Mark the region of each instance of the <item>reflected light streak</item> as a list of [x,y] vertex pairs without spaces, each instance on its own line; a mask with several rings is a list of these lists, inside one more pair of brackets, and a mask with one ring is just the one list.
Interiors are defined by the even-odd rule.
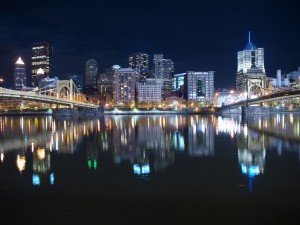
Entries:
[[293,114],[290,114],[290,123],[293,124],[294,120]]
[[38,147],[37,152],[38,159],[42,160],[45,159],[46,155],[45,150],[45,148],[42,148]]
[[55,135],[51,134],[50,147],[50,151],[54,150],[53,149],[54,141],[54,136]]
[[32,177],[32,184],[35,186],[40,186],[40,179],[39,175],[35,174],[33,174]]
[[247,137],[248,135],[248,128],[246,124],[244,126],[244,136]]
[[55,134],[56,150],[60,149],[57,147],[59,146],[58,133]]
[[240,123],[232,119],[228,118],[226,118],[218,117],[217,121],[216,132],[217,136],[220,133],[224,133],[230,135],[232,138],[234,134],[239,134],[241,132],[240,129]]
[[54,120],[52,123],[52,133],[56,132],[56,124]]
[[21,131],[23,135],[24,132],[24,121],[23,117],[21,117],[20,121],[21,127]]
[[24,171],[26,166],[26,160],[25,156],[23,156],[17,155],[17,161],[16,159],[17,167],[18,168],[20,172]]
[[53,185],[54,184],[55,176],[54,178],[54,173],[51,173],[50,176],[50,184]]
[[1,162],[5,161],[4,160],[4,153],[2,151],[0,155]]

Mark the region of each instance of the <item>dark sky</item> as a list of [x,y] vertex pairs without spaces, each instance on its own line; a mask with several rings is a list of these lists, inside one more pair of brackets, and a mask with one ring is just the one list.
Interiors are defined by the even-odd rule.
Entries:
[[283,73],[295,70],[300,66],[300,13],[295,1],[256,1],[218,1],[214,0],[206,1],[187,0],[151,1],[136,0],[118,1],[111,0],[43,1],[39,0],[33,1],[1,0],[0,5],[0,75],[6,79],[5,86],[11,86],[14,64],[20,55],[23,58],[30,74],[32,43],[40,41],[50,41],[54,47],[54,74],[62,78],[69,72],[77,73],[84,75],[84,67],[86,59],[95,58],[98,62],[100,71],[115,64],[128,67],[128,54],[141,51],[150,54],[150,62],[152,66],[153,54],[163,53],[165,58],[173,59],[175,66],[175,73],[180,73],[188,70],[205,71],[211,70],[215,71],[215,87],[234,88],[237,65],[237,52],[243,49],[248,40],[248,31],[251,30],[251,40],[256,46],[265,48],[265,65],[267,76],[275,77],[276,69],[281,69]]

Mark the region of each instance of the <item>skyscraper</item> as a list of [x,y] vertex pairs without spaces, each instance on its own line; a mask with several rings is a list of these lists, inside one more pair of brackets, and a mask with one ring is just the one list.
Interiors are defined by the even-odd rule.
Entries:
[[39,69],[41,68],[44,72],[44,77],[51,77],[53,72],[53,48],[51,44],[47,42],[37,42],[39,43],[34,43],[32,47],[32,68],[31,72],[32,80],[32,86],[38,86],[39,82],[37,79],[36,75]]
[[163,79],[163,73],[164,69],[163,64],[163,54],[155,54],[154,57],[153,61],[154,73],[154,78],[157,79]]
[[167,95],[168,91],[170,93],[172,89],[172,78],[174,70],[174,64],[172,60],[170,59],[165,59],[163,58],[163,54],[156,54],[155,53],[153,62],[154,64],[154,75],[155,79],[163,79],[162,93],[163,97],[163,98],[168,97]]
[[191,71],[187,71],[184,84],[185,86],[184,91],[185,89],[185,98],[189,101],[200,102],[213,103],[214,95],[214,71],[200,72]]
[[98,64],[96,60],[94,59],[88,59],[85,65],[85,86],[86,86],[95,90],[97,89],[97,82],[98,68]]
[[114,72],[113,68],[108,68],[104,70],[104,72],[99,74],[98,85],[98,93],[106,98],[104,99],[107,100],[112,99],[113,93],[113,84]]
[[22,89],[27,86],[26,67],[24,63],[21,58],[20,56],[15,64],[14,75],[14,88],[17,89]]
[[149,73],[149,55],[145,53],[137,52],[139,53],[136,53],[129,55],[129,67],[137,71],[139,75],[138,76],[138,81],[143,82],[144,82],[147,77],[148,79]]
[[135,101],[135,88],[136,78],[137,72],[131,68],[121,68],[117,69],[117,67],[114,72],[114,80],[113,97],[113,101],[116,103],[134,103]]
[[249,34],[248,42],[245,47],[244,50],[238,52],[237,55],[237,70],[236,83],[236,87],[237,91],[242,92],[246,90],[246,81],[248,77],[247,74],[249,72],[253,73],[254,68],[257,76],[261,76],[258,74],[265,74],[264,59],[264,48],[258,48],[251,42],[250,35],[250,31]]
[[170,59],[163,59],[163,81],[164,79],[163,87],[164,97],[168,97],[166,96],[166,92],[168,92],[172,91],[172,81],[174,70],[174,64],[172,60]]

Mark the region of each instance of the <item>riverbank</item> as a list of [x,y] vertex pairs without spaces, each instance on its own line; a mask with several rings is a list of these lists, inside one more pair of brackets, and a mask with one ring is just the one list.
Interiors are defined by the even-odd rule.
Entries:
[[[220,108],[213,107],[211,108],[193,108],[195,109],[188,108],[178,109],[174,108],[164,109],[158,109],[154,108],[150,109],[143,108],[139,109],[135,108],[134,109],[124,108],[116,108],[106,109],[102,108],[94,109],[87,109],[67,108],[52,109],[30,110],[12,110],[4,111],[0,112],[0,116],[40,116],[71,117],[99,116],[108,115],[157,115],[180,114],[212,114],[219,115],[238,114],[242,113],[237,109],[236,109],[227,113],[221,112]],[[285,108],[269,108],[268,113],[300,113],[300,108],[293,109]]]

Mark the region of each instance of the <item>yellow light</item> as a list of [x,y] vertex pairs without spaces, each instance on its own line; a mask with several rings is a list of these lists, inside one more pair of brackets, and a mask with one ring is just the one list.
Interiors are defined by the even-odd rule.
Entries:
[[38,147],[37,152],[38,159],[42,160],[45,159],[45,148],[42,148]]
[[17,158],[17,166],[19,170],[20,171],[21,171],[25,170],[26,160],[25,156],[22,156],[18,155]]

